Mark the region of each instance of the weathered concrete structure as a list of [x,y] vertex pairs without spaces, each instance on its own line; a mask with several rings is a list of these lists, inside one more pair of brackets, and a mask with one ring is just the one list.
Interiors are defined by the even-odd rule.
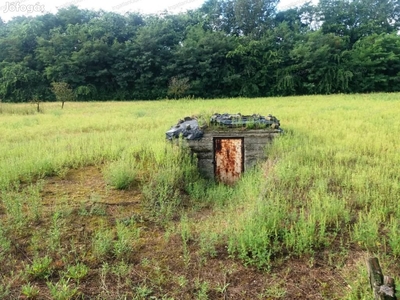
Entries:
[[202,139],[198,140],[187,140],[192,152],[197,154],[199,170],[205,177],[229,184],[234,183],[246,169],[251,168],[258,161],[265,159],[265,148],[267,144],[271,143],[275,137],[281,134],[282,130],[269,128],[263,129],[229,128],[225,128],[221,130],[214,131],[210,129],[205,130]]

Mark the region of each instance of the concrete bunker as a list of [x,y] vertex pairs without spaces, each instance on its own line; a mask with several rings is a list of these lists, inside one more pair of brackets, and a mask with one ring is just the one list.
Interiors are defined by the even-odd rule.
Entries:
[[266,145],[272,142],[274,138],[282,133],[279,120],[275,117],[271,115],[264,117],[256,114],[252,115],[230,114],[214,114],[210,119],[208,124],[193,117],[187,117],[183,120],[181,120],[166,133],[167,138],[171,140],[181,136],[187,141],[192,153],[196,154],[198,161],[198,167],[200,172],[204,177],[218,181],[227,184],[232,184],[238,180],[243,172],[252,167],[259,161],[266,159],[265,150]]

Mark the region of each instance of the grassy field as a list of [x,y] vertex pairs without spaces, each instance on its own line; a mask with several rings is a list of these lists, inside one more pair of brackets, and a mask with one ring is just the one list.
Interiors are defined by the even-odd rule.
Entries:
[[[371,94],[252,99],[192,100],[141,102],[67,103],[62,111],[59,103],[42,103],[42,113],[36,113],[36,106],[0,103],[0,299],[349,299],[372,299],[364,260],[372,255],[379,258],[385,274],[393,276],[399,283],[400,231],[400,176],[397,168],[400,164],[400,118],[400,94]],[[165,132],[182,117],[195,115],[208,116],[216,112],[273,114],[277,116],[285,133],[265,149],[268,159],[246,173],[234,187],[228,187],[204,180],[197,173],[196,164],[185,147],[172,146],[165,141]]]

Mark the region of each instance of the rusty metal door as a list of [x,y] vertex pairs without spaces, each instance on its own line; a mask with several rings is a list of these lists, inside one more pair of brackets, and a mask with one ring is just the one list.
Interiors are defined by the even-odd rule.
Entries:
[[214,165],[215,177],[217,181],[222,182],[228,184],[232,184],[238,180],[241,174],[244,170],[244,138],[222,138],[214,137]]

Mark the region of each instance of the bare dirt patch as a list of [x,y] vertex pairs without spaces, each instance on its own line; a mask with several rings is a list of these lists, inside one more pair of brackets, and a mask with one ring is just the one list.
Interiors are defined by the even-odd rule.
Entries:
[[[84,204],[92,204],[93,202],[106,205],[109,207],[116,206],[126,206],[126,213],[129,213],[140,210],[140,193],[137,189],[123,190],[117,190],[110,187],[106,184],[99,168],[95,166],[90,166],[85,168],[77,170],[71,170],[66,174],[64,178],[56,177],[47,178],[42,194],[43,200],[45,204],[52,205],[64,200],[65,204],[75,207]],[[110,213],[114,214],[114,210],[110,208]]]
[[[34,231],[47,230],[51,225],[53,212],[60,211],[63,215],[61,249],[51,254],[53,261],[53,275],[47,279],[56,283],[69,265],[80,261],[86,264],[90,269],[87,276],[78,283],[79,299],[116,299],[122,297],[129,299],[200,299],[339,299],[346,284],[337,268],[327,262],[327,253],[321,253],[313,258],[280,257],[271,270],[260,270],[248,266],[244,266],[242,262],[229,256],[226,247],[222,245],[216,249],[216,255],[212,257],[202,254],[196,237],[191,237],[186,244],[186,250],[179,231],[177,222],[164,227],[160,227],[148,220],[141,206],[141,195],[138,188],[121,191],[110,188],[105,182],[99,167],[92,166],[77,170],[70,170],[62,177],[51,177],[45,180],[41,195],[44,206],[43,221],[32,225],[32,233],[25,235],[18,240],[14,255],[19,262],[13,265],[23,272],[25,265],[32,263],[33,256],[29,241]],[[93,259],[91,251],[91,239],[101,224],[115,225],[118,220],[129,220],[133,218],[140,229],[140,238],[132,247],[131,254],[122,260],[112,256],[101,259]],[[47,284],[41,279],[26,279],[22,277],[13,283],[9,299],[24,298],[21,294],[21,286],[29,281],[40,290],[39,299],[51,298]],[[202,223],[201,210],[192,221]],[[213,213],[209,208],[204,208],[204,217]],[[344,263],[353,263],[346,258]],[[44,245],[38,249],[46,249]]]

